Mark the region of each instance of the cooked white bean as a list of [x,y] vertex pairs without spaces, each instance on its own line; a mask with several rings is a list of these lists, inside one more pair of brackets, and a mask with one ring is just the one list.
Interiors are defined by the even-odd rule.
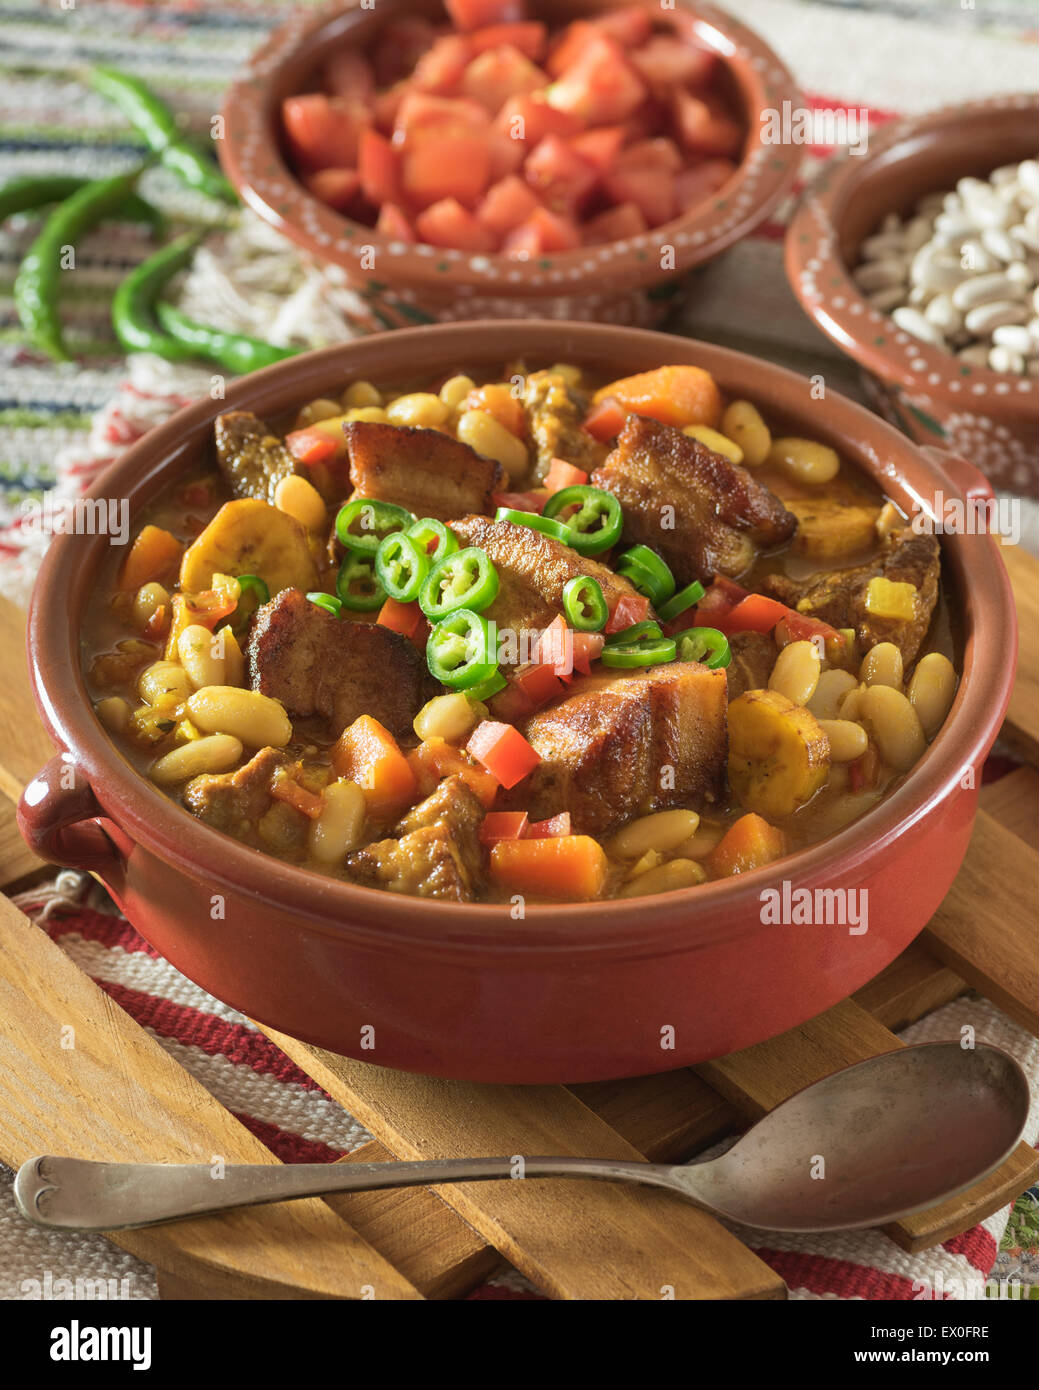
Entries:
[[768,688],[783,695],[797,706],[805,705],[811,698],[817,686],[821,670],[821,659],[819,649],[812,641],[798,640],[787,644],[779,653],[768,681]]
[[169,606],[171,601],[169,593],[160,583],[154,581],[145,584],[138,590],[134,599],[132,613],[135,624],[142,630],[161,607]]
[[477,714],[473,702],[460,692],[435,697],[426,703],[415,717],[413,727],[420,740],[438,737],[450,742],[457,742],[470,732],[477,721]]
[[187,673],[178,663],[170,661],[157,661],[143,671],[138,680],[137,688],[144,701],[153,706],[158,705],[168,708],[180,703],[188,698],[192,689]]
[[697,862],[686,859],[674,859],[644,873],[624,884],[619,891],[619,897],[631,897],[673,891],[695,885],[706,881],[706,872]]
[[722,416],[721,429],[725,436],[737,443],[743,454],[743,460],[747,465],[756,466],[765,462],[771,447],[771,433],[759,411],[751,402],[744,400],[734,400],[727,406]]
[[840,719],[845,720],[857,721],[860,717],[861,699],[863,694],[866,689],[865,685],[857,684],[852,689],[848,690],[844,696],[838,699],[837,715]]
[[448,379],[442,386],[439,393],[441,401],[452,411],[460,408],[470,393],[475,387],[475,382],[466,375],[457,375]]
[[611,838],[607,845],[607,850],[618,858],[637,859],[649,851],[665,853],[675,849],[693,836],[699,827],[699,816],[696,812],[687,810],[669,810],[648,815],[632,822]]
[[299,411],[295,421],[295,428],[300,429],[308,427],[320,421],[338,416],[342,413],[342,408],[337,402],[328,398],[316,398],[302,407]]
[[206,773],[220,773],[232,768],[243,756],[243,745],[237,738],[226,734],[215,734],[187,742],[161,757],[150,770],[152,780],[163,785],[173,784]]
[[231,686],[243,686],[245,682],[245,659],[237,638],[228,626],[224,626],[217,635],[223,642],[223,650],[225,662],[224,684]]
[[370,382],[362,380],[350,384],[342,396],[342,405],[348,410],[360,409],[381,406],[383,402],[382,393]]
[[878,746],[885,762],[898,771],[906,771],[914,765],[926,749],[926,740],[915,710],[904,694],[888,685],[872,685],[863,690],[859,698],[857,719],[864,724]]
[[112,696],[100,700],[94,705],[95,712],[103,725],[110,733],[121,733],[127,728],[132,712],[131,706],[126,700],[118,696]]
[[839,471],[840,459],[835,450],[816,441],[795,437],[783,437],[773,441],[767,460],[771,464],[779,465],[786,473],[797,481],[809,484],[822,484],[831,481]]
[[326,786],[322,793],[323,806],[319,815],[311,822],[308,835],[309,853],[320,862],[328,864],[339,862],[345,854],[359,845],[363,838],[366,802],[363,791],[355,782],[341,779]]
[[511,478],[517,478],[526,472],[529,463],[527,447],[486,410],[472,409],[464,412],[459,419],[456,432],[458,438],[484,457],[494,459],[500,463]]
[[200,624],[192,624],[183,629],[177,640],[177,652],[181,663],[193,687],[197,690],[207,686],[222,686],[227,683],[226,640],[224,636]]
[[325,503],[317,489],[304,477],[295,474],[282,478],[275,488],[274,504],[278,509],[297,520],[307,531],[320,533],[326,529],[327,514]]
[[435,428],[446,423],[449,413],[449,407],[438,395],[422,392],[416,392],[398,397],[386,406],[386,414],[390,422],[396,425],[427,428]]
[[277,701],[258,692],[220,685],[197,690],[187,701],[188,712],[194,724],[204,732],[231,734],[250,747],[283,747],[292,737],[292,725],[282,705]]
[[889,641],[877,644],[866,653],[860,665],[859,680],[867,685],[886,685],[898,690],[902,690],[903,680],[903,660],[899,648]]
[[741,464],[744,458],[743,451],[739,444],[713,428],[702,424],[693,424],[683,428],[682,433],[697,440],[715,453],[720,454],[736,464]]
[[807,709],[819,719],[835,719],[842,699],[852,690],[858,687],[857,679],[848,671],[837,667],[820,672],[815,690],[807,703]]
[[1009,300],[999,300],[970,310],[966,315],[965,326],[971,333],[982,336],[990,333],[997,327],[1009,324],[1019,324],[1025,322],[1029,315],[1028,308],[1022,303]]
[[845,719],[831,720],[824,719],[817,722],[829,741],[831,760],[840,763],[852,761],[865,753],[868,745],[868,737],[862,726],[857,723]]
[[926,737],[932,739],[945,721],[954,699],[958,681],[956,671],[949,659],[940,653],[933,652],[926,655],[918,661],[909,683],[907,692],[909,700],[917,714]]

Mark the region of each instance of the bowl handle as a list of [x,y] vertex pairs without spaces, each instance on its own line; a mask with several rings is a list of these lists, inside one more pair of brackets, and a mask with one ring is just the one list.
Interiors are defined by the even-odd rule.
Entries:
[[99,822],[105,815],[84,772],[70,755],[65,753],[54,756],[24,789],[17,808],[17,819],[20,831],[32,851],[46,861],[98,874],[118,895],[124,883],[125,856]]
[[935,445],[917,445],[918,449],[945,477],[955,490],[966,500],[993,500],[995,494],[989,479],[972,463],[961,456]]

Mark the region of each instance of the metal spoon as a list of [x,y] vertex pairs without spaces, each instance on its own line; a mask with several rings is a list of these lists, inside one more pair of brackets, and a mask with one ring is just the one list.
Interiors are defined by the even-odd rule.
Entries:
[[498,1157],[362,1164],[231,1165],[218,1174],[211,1166],[107,1163],[50,1156],[31,1158],[18,1169],[13,1190],[20,1214],[36,1224],[56,1229],[106,1231],[138,1227],[245,1206],[349,1191],[510,1178],[590,1178],[641,1183],[672,1190],[708,1212],[770,1231],[822,1231],[880,1225],[931,1206],[973,1185],[1003,1162],[1021,1138],[1029,1110],[1029,1086],[1021,1067],[1005,1051],[984,1044],[966,1051],[955,1041],[902,1048],[841,1070],[798,1092],[754,1125],[723,1156],[699,1164],[678,1166],[573,1157]]

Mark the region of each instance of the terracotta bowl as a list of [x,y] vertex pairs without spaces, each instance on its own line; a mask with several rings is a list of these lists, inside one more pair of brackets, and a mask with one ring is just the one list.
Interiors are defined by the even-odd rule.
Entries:
[[[976,812],[975,778],[999,728],[1010,694],[1016,649],[1015,607],[995,540],[985,535],[943,537],[945,581],[963,620],[962,682],[947,724],[903,785],[856,824],[770,868],[654,898],[531,907],[519,922],[502,905],[453,905],[349,885],[256,852],[193,819],[132,768],[94,716],[81,671],[81,621],[109,543],[103,535],[56,536],[33,594],[27,646],[41,716],[61,752],[27,789],[19,807],[23,834],[43,858],[97,871],[133,924],[173,965],[218,997],[289,1034],[369,1062],[426,1073],[495,1082],[560,1083],[660,1072],[748,1046],[811,1018],[859,988],[899,954],[932,916],[960,866]],[[910,513],[941,489],[950,498],[985,486],[971,466],[922,450],[869,412],[833,394],[822,411],[807,380],[733,351],[638,330],[545,322],[491,322],[406,330],[301,356],[237,381],[222,402],[204,400],[180,412],[127,451],[93,491],[129,498],[133,534],[148,503],[196,463],[222,410],[249,409],[271,418],[312,397],[331,394],[357,375],[388,382],[467,370],[499,371],[504,350],[536,364],[568,359],[610,376],[676,361],[704,365],[726,392],[749,396],[785,427],[826,440],[864,468]],[[852,936],[846,926],[763,925],[760,893],[785,881],[796,887],[868,890],[868,932]],[[361,1049],[362,1030],[374,1027],[374,1049]]]
[[996,486],[1039,497],[1039,377],[1021,378],[963,364],[951,354],[918,341],[869,304],[848,273],[858,262],[858,248],[891,211],[904,216],[928,193],[951,190],[962,176],[987,177],[994,168],[1035,156],[1039,148],[1039,94],[995,98],[944,108],[921,117],[893,124],[872,135],[866,156],[845,155],[828,162],[804,195],[788,228],[785,269],[796,296],[817,326],[865,369],[867,388],[886,417],[919,442],[950,448],[973,460]]
[[[689,35],[726,59],[734,98],[742,105],[749,133],[746,154],[735,175],[719,193],[682,218],[627,241],[556,254],[525,263],[499,255],[482,255],[394,241],[334,212],[307,192],[286,163],[279,133],[281,100],[315,87],[314,72],[336,46],[368,45],[380,26],[405,12],[444,17],[440,0],[381,0],[371,9],[345,8],[341,2],[315,12],[303,8],[274,33],[228,92],[224,106],[225,136],[220,148],[224,168],[246,204],[306,251],[334,283],[350,285],[359,295],[358,316],[362,326],[384,328],[426,322],[493,317],[551,317],[646,325],[659,322],[672,306],[685,276],[761,224],[792,184],[800,162],[800,147],[761,144],[759,111],[801,101],[792,76],[760,38],[729,15],[700,0],[672,15]],[[600,0],[568,0],[562,4],[530,6],[533,14],[546,13],[553,23],[607,8]],[[360,247],[374,247],[374,270],[361,269]],[[663,246],[673,246],[673,264],[661,270]],[[656,11],[655,0],[641,0]]]

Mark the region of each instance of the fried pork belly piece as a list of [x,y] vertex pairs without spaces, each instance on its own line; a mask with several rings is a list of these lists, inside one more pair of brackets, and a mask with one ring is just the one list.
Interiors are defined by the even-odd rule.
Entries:
[[436,430],[398,426],[376,422],[354,421],[344,426],[350,465],[350,478],[356,495],[394,503],[409,509],[417,516],[431,516],[444,521],[467,512],[488,512],[493,509],[492,494],[505,486],[505,473],[498,461],[482,457],[466,444]]

